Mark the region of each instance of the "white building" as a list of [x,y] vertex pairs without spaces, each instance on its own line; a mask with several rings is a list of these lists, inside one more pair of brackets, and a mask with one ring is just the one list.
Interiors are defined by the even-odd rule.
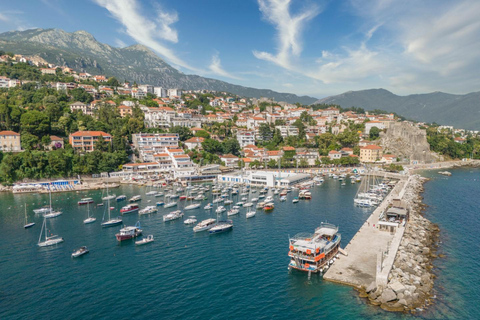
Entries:
[[160,87],[154,87],[154,91],[153,93],[159,98],[164,98],[168,96],[168,94],[167,89]]
[[168,97],[181,97],[182,94],[182,90],[180,89],[176,89],[177,88],[173,89],[168,89]]
[[287,138],[289,136],[298,136],[299,132],[298,128],[294,126],[275,126],[276,131],[278,129],[280,132],[283,138]]
[[309,174],[284,173],[280,173],[276,171],[238,171],[234,172],[220,175],[217,177],[217,181],[223,183],[243,183],[248,184],[252,186],[271,187],[288,187],[303,182],[310,180],[311,178]]
[[376,127],[381,130],[385,129],[385,124],[383,122],[379,121],[370,121],[365,123],[365,134],[369,134],[372,127]]
[[154,94],[154,86],[152,85],[140,85],[137,87],[146,93],[149,93]]
[[179,135],[175,133],[157,133],[153,134],[145,133],[141,133],[137,134],[132,134],[132,141],[135,148],[139,152],[139,156],[141,160],[146,162],[150,161],[154,161],[154,155],[158,154],[165,153],[167,148],[178,148]]
[[237,137],[236,135],[237,141],[238,141],[241,148],[243,148],[248,145],[255,144],[255,133],[256,132],[252,131],[241,130],[237,132]]

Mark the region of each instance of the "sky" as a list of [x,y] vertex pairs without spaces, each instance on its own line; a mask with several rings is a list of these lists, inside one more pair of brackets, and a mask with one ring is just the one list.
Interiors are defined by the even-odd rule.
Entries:
[[480,90],[480,0],[77,0],[15,0],[2,3],[0,7],[0,32],[38,28],[58,28],[69,32],[84,30],[92,34],[99,41],[117,47],[123,47],[139,43],[149,47],[170,64],[186,74],[196,74],[241,85],[321,98],[353,90],[384,88],[401,95],[439,91],[461,94]]

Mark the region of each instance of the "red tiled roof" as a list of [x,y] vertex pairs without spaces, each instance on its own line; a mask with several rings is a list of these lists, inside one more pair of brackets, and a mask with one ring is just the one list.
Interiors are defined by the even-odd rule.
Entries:
[[111,137],[111,135],[102,131],[78,131],[70,135],[73,136],[101,136],[99,135],[104,136]]
[[0,135],[18,136],[20,136],[20,134],[12,131],[0,131]]
[[364,147],[359,148],[362,149],[378,150],[379,150],[383,149],[379,146],[373,145],[368,145]]

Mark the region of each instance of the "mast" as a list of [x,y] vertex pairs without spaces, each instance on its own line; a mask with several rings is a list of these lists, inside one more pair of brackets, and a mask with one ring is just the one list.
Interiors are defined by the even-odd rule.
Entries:
[[27,206],[25,202],[25,226],[27,223]]

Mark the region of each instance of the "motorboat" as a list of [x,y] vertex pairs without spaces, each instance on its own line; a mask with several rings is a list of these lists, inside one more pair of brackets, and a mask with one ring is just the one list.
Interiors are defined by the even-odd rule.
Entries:
[[273,202],[274,201],[273,197],[269,196],[267,198],[266,196],[265,202]]
[[166,203],[164,206],[164,208],[170,208],[176,206],[177,206],[177,202],[168,202],[170,203]]
[[92,203],[94,203],[94,200],[91,198],[83,198],[81,199],[77,202],[79,206],[80,205],[84,205]]
[[199,232],[204,231],[209,229],[216,223],[216,219],[210,218],[205,220],[204,220],[197,224],[193,229],[194,232]]
[[224,201],[224,205],[229,205],[233,203],[233,200],[228,199]]
[[253,202],[246,202],[248,203],[244,203],[243,206],[244,207],[252,207],[254,205]]
[[209,232],[210,234],[219,233],[231,230],[233,227],[233,221],[231,220],[226,220],[224,221],[219,221],[214,224],[209,230]]
[[226,209],[224,206],[219,206],[216,210],[216,212],[217,214],[222,213],[227,210]]
[[141,200],[141,196],[140,195],[136,195],[132,197],[129,199],[129,201],[130,203],[137,202]]
[[204,208],[204,210],[211,210],[213,207],[214,206],[210,203],[208,203]]
[[83,246],[73,252],[71,256],[73,257],[71,258],[76,258],[86,254],[90,252],[89,251],[87,247],[85,246]]
[[286,202],[287,198],[286,196],[281,196],[280,199],[280,201],[284,202],[285,200]]
[[186,200],[187,198],[187,196],[185,195],[183,195],[179,197],[179,200]]
[[144,195],[149,196],[155,196],[158,192],[159,191],[155,191],[153,190],[148,192]]
[[266,203],[263,208],[264,211],[270,211],[274,209],[274,205],[271,201],[270,203]]
[[159,206],[163,206],[166,204],[162,201],[158,202],[156,204],[157,208]]
[[136,204],[130,204],[121,208],[120,212],[122,215],[131,213],[139,211],[139,206]]
[[256,211],[251,210],[251,211],[246,212],[246,218],[250,218],[255,216],[256,215]]
[[241,201],[246,201],[249,199],[247,197],[243,197],[242,196]]
[[119,241],[123,241],[127,240],[132,239],[141,235],[142,234],[142,230],[140,228],[140,222],[137,222],[135,226],[127,226],[119,230],[121,231],[115,235],[118,242]]
[[199,203],[193,203],[195,204],[191,204],[187,206],[185,206],[184,210],[193,210],[198,208],[202,205]]
[[284,189],[280,192],[280,196],[286,196],[287,195],[287,191],[288,190]]
[[294,204],[299,202],[299,201],[298,197],[294,197],[296,198],[292,199],[292,203],[294,203]]
[[180,210],[176,210],[176,211],[171,212],[163,216],[163,218],[164,222],[169,221],[175,220],[180,218],[183,217],[184,213]]
[[232,209],[228,211],[227,216],[232,216],[238,214],[239,214],[239,210],[237,209]]
[[110,195],[108,195],[104,197],[102,197],[102,201],[104,201],[116,199],[116,195],[114,194]]
[[188,219],[184,220],[184,224],[187,225],[195,224],[197,221],[196,216],[189,216]]
[[153,213],[157,213],[158,211],[157,207],[155,206],[148,206],[143,209],[139,210],[139,215],[144,215]]
[[263,208],[265,204],[265,202],[258,202],[256,206],[256,209],[263,209]]
[[258,198],[253,198],[252,197],[251,202],[258,202]]
[[244,206],[245,203],[242,201],[238,202],[237,201],[236,206]]
[[135,241],[135,245],[140,246],[140,245],[144,245],[149,243],[154,242],[154,238],[153,235],[148,235],[147,237],[142,239],[138,241]]
[[116,196],[116,201],[118,202],[123,201],[127,199],[126,195],[121,195],[117,197]]

